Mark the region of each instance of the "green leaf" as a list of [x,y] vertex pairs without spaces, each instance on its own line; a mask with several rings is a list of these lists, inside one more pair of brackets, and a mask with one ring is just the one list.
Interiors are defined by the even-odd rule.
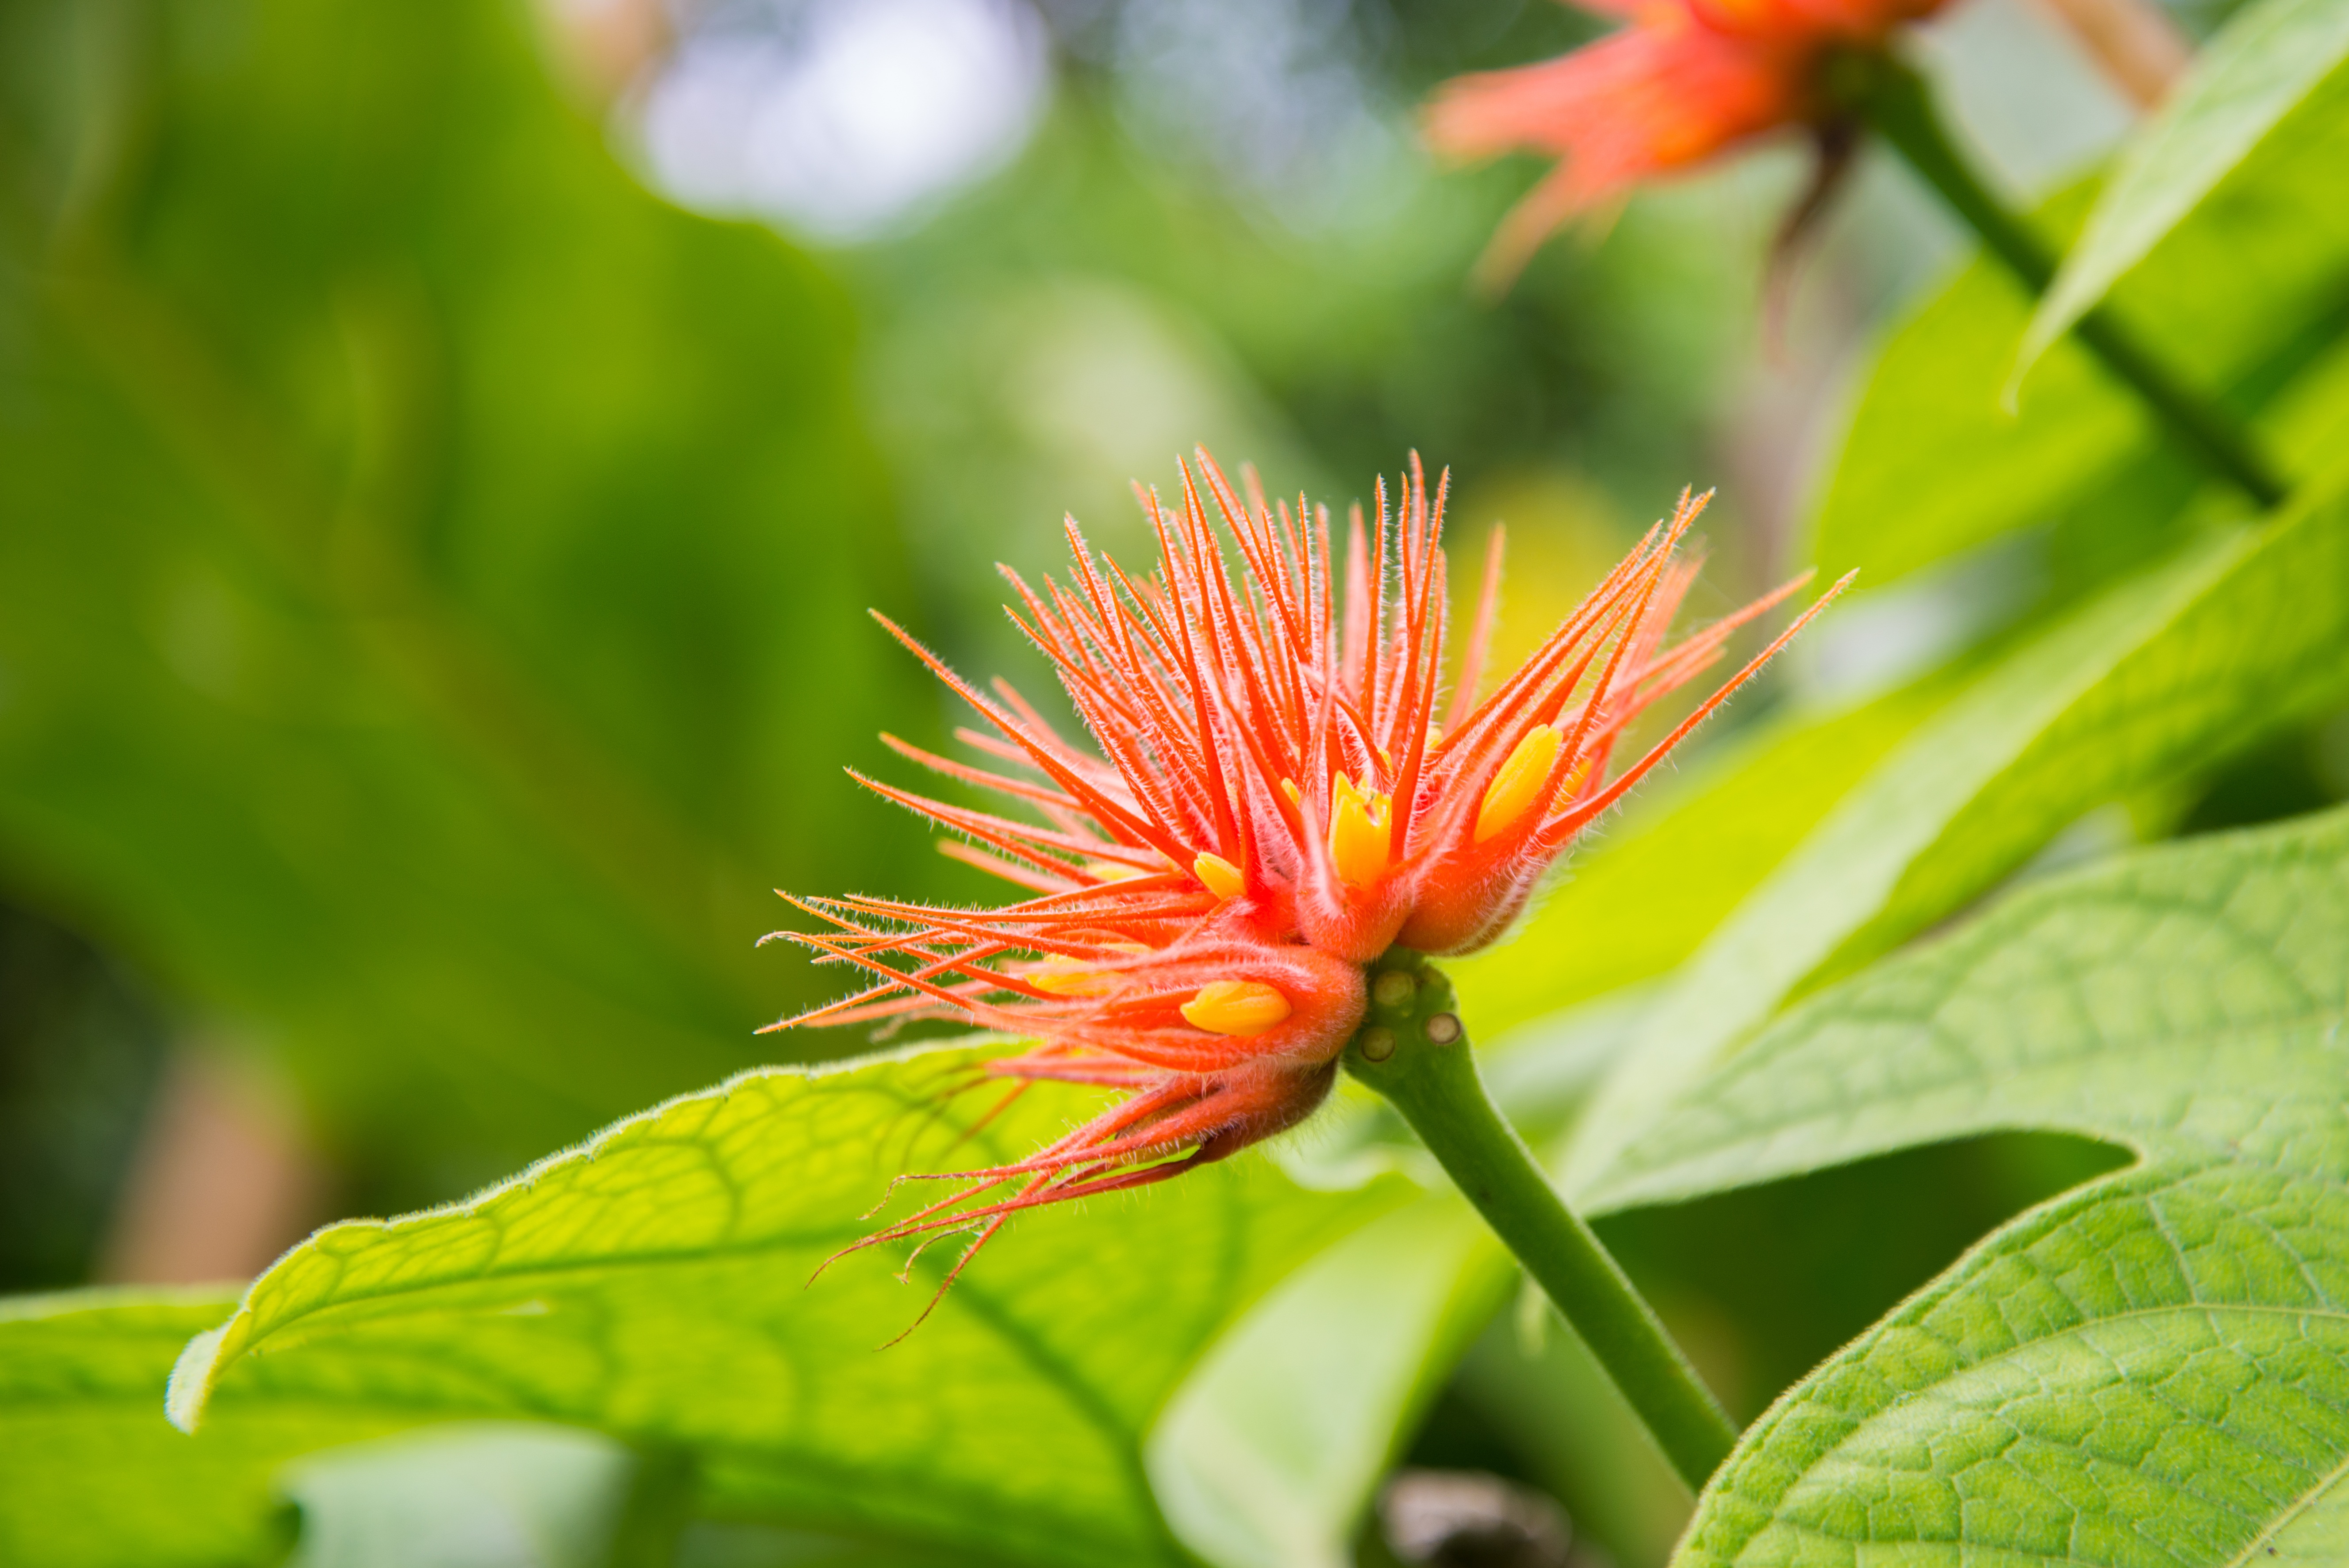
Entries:
[[2262,0],[2239,13],[2205,46],[2155,121],[2132,141],[2030,322],[2014,372],[2016,379],[2189,214],[2349,54],[2349,10],[2333,0]]
[[192,1341],[173,1379],[172,1412],[185,1426],[229,1399],[402,1410],[414,1418],[532,1418],[593,1427],[641,1448],[683,1455],[699,1470],[698,1505],[719,1514],[920,1544],[963,1558],[1035,1563],[1177,1562],[1143,1470],[1142,1435],[1192,1362],[1248,1302],[1321,1243],[1402,1200],[1412,1189],[1392,1176],[1360,1193],[1304,1192],[1259,1158],[1220,1163],[1132,1199],[1101,1200],[1093,1215],[1040,1212],[999,1235],[918,1330],[880,1349],[918,1318],[953,1248],[923,1254],[910,1286],[892,1278],[897,1261],[866,1251],[817,1268],[878,1222],[865,1218],[902,1171],[969,1168],[1024,1155],[1099,1100],[1099,1093],[1039,1086],[980,1127],[994,1094],[947,1095],[970,1082],[977,1047],[911,1051],[830,1070],[761,1069],[643,1114],[464,1204],[394,1220],[332,1225],[271,1268],[221,1331]]
[[[2181,463],[2130,391],[2109,377],[2075,341],[2053,342],[2012,411],[2004,391],[2033,303],[1996,263],[1978,258],[1889,334],[1863,388],[1816,515],[1810,557],[1830,573],[1859,568],[1873,586],[2014,531],[2072,520],[2122,538],[2145,537],[2185,503],[2200,476]],[[2322,470],[2336,448],[2302,446],[2269,426],[2264,407],[2338,332],[2344,282],[2349,284],[2349,209],[2339,201],[2340,170],[2349,159],[2349,98],[2329,88],[2308,102],[2112,289],[2109,305],[2183,382],[2250,418],[2270,454],[2295,480]],[[2037,224],[2052,242],[2069,242],[2085,221],[2095,191],[2085,184],[2054,195],[2038,209]]]
[[2219,537],[2161,571],[2124,585],[2019,650],[1911,738],[1705,943],[1596,1100],[1565,1168],[1569,1188],[1597,1180],[1623,1144],[1678,1093],[1799,990],[1856,968],[1978,897],[2091,807],[2222,755],[2349,682],[2349,498],[2336,489],[2264,530]]
[[324,1401],[252,1401],[226,1393],[202,1435],[191,1439],[160,1419],[160,1401],[172,1362],[190,1334],[219,1320],[232,1298],[212,1290],[150,1294],[90,1291],[0,1302],[0,1561],[51,1568],[216,1568],[281,1562],[285,1542],[274,1522],[273,1472],[293,1454],[378,1435],[413,1418]]
[[875,756],[874,716],[920,725],[935,705],[918,668],[863,617],[905,577],[878,464],[855,414],[849,306],[840,287],[770,232],[696,220],[647,193],[544,76],[527,10],[434,0],[405,6],[257,0],[214,26],[159,0],[94,11],[57,1],[8,8],[0,32],[0,842],[16,895],[54,903],[181,995],[291,1064],[327,1138],[390,1191],[441,1197],[509,1170],[623,1113],[761,1059],[749,1030],[826,988],[802,966],[752,953],[777,885],[936,887],[923,838],[838,776],[841,763]]
[[1707,1490],[1678,1561],[1687,1563],[1843,1562],[1889,1553],[1947,1561],[2152,1563],[2266,1561],[2267,1547],[2327,1562],[2349,1550],[2338,1480],[2349,1460],[2349,811],[2161,849],[2024,890],[1959,934],[1871,970],[1789,1012],[1628,1150],[1590,1195],[1599,1208],[1671,1201],[1915,1144],[2008,1128],[2057,1129],[2127,1144],[2140,1162],[2017,1219],[1783,1398],[1750,1431]]

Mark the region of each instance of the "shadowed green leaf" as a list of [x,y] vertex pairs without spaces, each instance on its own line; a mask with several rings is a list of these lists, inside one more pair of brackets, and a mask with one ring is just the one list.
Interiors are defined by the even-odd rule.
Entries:
[[1398,1177],[1358,1193],[1305,1193],[1258,1158],[1216,1165],[1146,1193],[1030,1217],[998,1238],[927,1320],[907,1336],[955,1247],[923,1254],[910,1285],[893,1278],[900,1260],[864,1252],[816,1269],[877,1223],[865,1218],[901,1171],[969,1168],[1026,1154],[1099,1096],[1040,1085],[981,1130],[974,1125],[1000,1092],[948,1099],[977,1057],[959,1048],[917,1051],[829,1070],[761,1069],[639,1116],[462,1205],[395,1220],[330,1226],[263,1275],[222,1332],[194,1341],[173,1380],[174,1417],[191,1426],[216,1402],[328,1400],[434,1419],[523,1417],[596,1428],[633,1444],[688,1456],[699,1472],[698,1505],[719,1514],[919,1543],[970,1560],[1065,1563],[1178,1561],[1143,1471],[1142,1436],[1188,1366],[1253,1297],[1323,1241],[1409,1192]]
[[2349,1553],[2338,1480],[2349,1458],[2349,812],[2166,848],[2025,890],[1964,931],[1818,995],[1782,1018],[1624,1152],[1591,1194],[1598,1208],[1671,1201],[1921,1143],[2003,1129],[2059,1129],[2129,1145],[2141,1161],[2014,1221],[1773,1406],[1708,1488],[1681,1563],[1847,1563],[1886,1552],[1972,1561],[2138,1564],[2268,1561],[2267,1546],[2320,1562]]
[[2139,263],[2349,56],[2349,11],[2333,0],[2265,0],[2237,14],[2204,47],[2156,119],[2130,146],[2087,218],[2084,230],[2030,320],[2014,375],[2019,379],[2051,345],[2101,300],[2116,281]]

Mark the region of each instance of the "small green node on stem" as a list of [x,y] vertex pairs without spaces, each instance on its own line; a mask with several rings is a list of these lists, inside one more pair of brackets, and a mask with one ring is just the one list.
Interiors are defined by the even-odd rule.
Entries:
[[1392,1102],[1457,1186],[1557,1306],[1640,1418],[1666,1457],[1693,1492],[1701,1488],[1733,1446],[1738,1432],[1634,1286],[1589,1227],[1568,1207],[1485,1090],[1446,977],[1414,952],[1394,947],[1376,961],[1371,988],[1372,1008],[1341,1057],[1348,1073]]

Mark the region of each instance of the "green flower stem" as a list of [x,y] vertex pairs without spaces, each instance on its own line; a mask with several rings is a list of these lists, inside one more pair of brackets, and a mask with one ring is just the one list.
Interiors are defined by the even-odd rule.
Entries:
[[1569,1209],[1486,1092],[1456,1014],[1450,982],[1417,954],[1396,948],[1381,957],[1371,972],[1372,1006],[1342,1058],[1349,1073],[1392,1102],[1464,1194],[1549,1296],[1649,1429],[1668,1460],[1693,1491],[1700,1489],[1731,1450],[1738,1432],[1634,1286],[1587,1223]]
[[[2035,295],[2044,294],[2056,272],[2056,261],[2023,219],[2007,209],[1978,179],[1936,111],[1929,87],[1913,69],[1885,53],[1854,53],[1839,57],[1829,75],[1830,91],[1883,138],[1978,235],[1985,246]],[[2076,321],[2070,333],[2147,403],[2210,469],[2232,482],[2267,509],[2283,500],[2288,490],[2261,456],[2247,431],[2178,380],[2127,331],[2109,311],[2099,305]]]

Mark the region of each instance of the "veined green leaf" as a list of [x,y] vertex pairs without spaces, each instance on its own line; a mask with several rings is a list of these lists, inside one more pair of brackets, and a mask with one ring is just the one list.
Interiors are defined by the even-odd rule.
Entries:
[[1908,740],[1704,945],[1596,1100],[1566,1167],[1569,1187],[1597,1181],[1625,1140],[1800,988],[1855,967],[1963,906],[2092,806],[2238,746],[2349,678],[2349,499],[2335,490],[2266,529],[2217,539],[2162,571],[2125,585],[2024,647]]
[[2340,1481],[2349,1454],[2349,811],[2281,827],[2165,847],[2025,890],[1965,930],[1814,997],[1781,1019],[1625,1151],[1590,1196],[1599,1209],[1684,1198],[1909,1145],[2000,1129],[2059,1129],[2129,1145],[2141,1161],[2016,1220],[1791,1391],[1750,1429],[1705,1492],[1680,1563],[1836,1563],[1871,1558],[2133,1564],[2338,1559],[2349,1549]]
[[2349,56],[2349,10],[2333,0],[2263,0],[2237,14],[2205,46],[2155,121],[2130,145],[2030,322],[2013,375],[2021,378],[2051,345],[2101,300],[2117,280],[2141,261]]
[[413,1419],[402,1413],[346,1406],[331,1400],[253,1401],[224,1394],[204,1433],[191,1439],[161,1420],[159,1407],[172,1362],[190,1334],[219,1321],[233,1299],[222,1291],[154,1293],[93,1291],[0,1302],[0,1562],[54,1568],[259,1568],[281,1561],[285,1543],[273,1525],[272,1474],[294,1454],[375,1436]]
[[1216,1165],[1132,1199],[1097,1200],[1092,1222],[1066,1212],[1032,1216],[999,1237],[928,1319],[906,1338],[954,1249],[923,1255],[910,1286],[892,1277],[899,1260],[865,1251],[817,1268],[878,1222],[865,1218],[900,1172],[970,1168],[1021,1156],[1057,1133],[1098,1094],[1040,1085],[981,1127],[999,1094],[947,1095],[972,1079],[977,1047],[913,1051],[826,1070],[761,1069],[643,1114],[462,1205],[394,1220],[332,1225],[264,1274],[222,1330],[192,1341],[173,1379],[172,1414],[187,1427],[231,1398],[401,1409],[416,1418],[525,1418],[588,1426],[695,1463],[699,1505],[718,1513],[923,1544],[969,1560],[1071,1563],[1179,1562],[1143,1473],[1143,1434],[1184,1372],[1246,1304],[1320,1243],[1412,1191],[1399,1177],[1351,1194],[1303,1192],[1258,1158]]

